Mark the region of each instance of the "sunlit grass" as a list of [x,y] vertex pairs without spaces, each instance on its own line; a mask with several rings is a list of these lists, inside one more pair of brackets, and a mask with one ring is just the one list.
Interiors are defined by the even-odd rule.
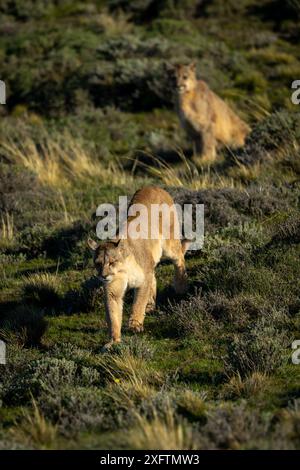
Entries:
[[35,400],[32,397],[32,409],[27,409],[23,411],[22,421],[14,426],[10,431],[13,438],[18,442],[26,442],[29,447],[44,449],[51,448],[55,443],[57,436],[57,427],[46,420],[39,408]]
[[4,248],[12,245],[14,240],[15,233],[14,220],[13,214],[8,213],[10,212],[6,212],[1,215],[0,236],[0,247]]
[[20,129],[16,137],[12,135],[5,140],[0,141],[0,150],[10,162],[21,165],[36,174],[42,183],[57,187],[64,187],[69,184],[78,180],[99,179],[99,183],[105,181],[106,184],[124,184],[130,181],[131,176],[125,173],[116,162],[111,162],[106,166],[94,156],[89,150],[85,148],[84,144],[80,139],[76,139],[67,132],[53,136],[44,128],[39,129],[39,136],[36,141],[29,131],[25,127]]
[[205,164],[199,167],[196,167],[193,162],[189,160],[181,149],[176,150],[182,164],[178,165],[168,163],[150,154],[145,154],[153,161],[153,165],[147,163],[139,162],[139,165],[146,169],[149,174],[160,182],[171,187],[183,187],[195,190],[214,188],[228,188],[241,187],[241,182],[225,175],[219,174],[211,165]]
[[125,439],[128,443],[129,447],[135,449],[177,450],[188,450],[197,449],[197,443],[191,426],[185,421],[175,416],[174,411],[169,402],[163,415],[160,417],[155,409],[153,411],[153,418],[147,418],[137,413],[136,414],[137,426],[130,431]]

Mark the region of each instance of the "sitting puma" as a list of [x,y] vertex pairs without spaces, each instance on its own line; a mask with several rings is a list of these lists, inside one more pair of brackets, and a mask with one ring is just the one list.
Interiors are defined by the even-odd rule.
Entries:
[[[134,195],[129,205],[126,230],[119,228],[119,234],[115,240],[104,242],[98,245],[95,241],[89,239],[88,243],[93,252],[95,266],[105,287],[106,309],[106,316],[110,332],[110,342],[105,345],[104,349],[108,349],[112,345],[121,341],[122,312],[124,295],[127,289],[134,288],[135,292],[132,310],[129,321],[129,328],[137,333],[143,331],[145,312],[152,310],[155,306],[156,294],[156,287],[155,268],[163,256],[169,258],[175,266],[175,272],[174,287],[176,292],[183,293],[186,289],[187,274],[186,276],[184,255],[187,248],[187,242],[182,242],[175,234],[179,223],[173,199],[166,191],[158,187],[149,186],[138,190]],[[130,209],[138,204],[145,206],[148,217],[142,229],[148,228],[150,235],[153,228],[157,230],[155,239],[154,237],[134,239],[129,232],[136,220],[136,216],[130,214]],[[158,205],[164,204],[168,209],[170,216],[170,238],[164,240],[161,213],[158,218],[151,216],[150,209],[153,204]]]
[[205,82],[201,80],[197,80],[195,63],[188,65],[177,65],[176,70],[177,98],[176,105],[181,125],[185,130],[188,136],[195,145],[196,159],[200,164],[206,161],[211,162],[215,160],[216,156],[216,149],[218,145],[224,145],[234,148],[243,147],[246,138],[250,131],[250,127],[242,120],[237,115],[225,102],[211,90]]

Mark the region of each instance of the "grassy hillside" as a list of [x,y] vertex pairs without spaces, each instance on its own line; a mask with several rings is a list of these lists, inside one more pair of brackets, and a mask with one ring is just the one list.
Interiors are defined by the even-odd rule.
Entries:
[[[7,85],[7,104],[0,107],[0,338],[7,343],[7,365],[0,365],[0,449],[79,449],[215,449],[300,448],[300,365],[291,364],[292,342],[300,337],[300,210],[300,125],[299,106],[291,104],[291,82],[300,78],[300,3],[296,0],[283,2],[276,0],[180,0],[93,0],[87,1],[3,0],[0,6],[0,38],[1,78]],[[145,333],[133,336],[125,329],[133,296],[126,296],[123,343],[108,354],[100,351],[107,338],[102,288],[97,281],[85,240],[95,234],[95,210],[102,201],[116,203],[119,195],[132,195],[135,190],[148,183],[158,184],[169,190],[178,203],[205,203],[205,243],[202,251],[187,254],[189,292],[183,297],[176,296],[171,288],[173,267],[163,262],[157,269],[159,295],[156,311],[145,319]],[[243,151],[222,150],[215,164],[196,168],[189,159],[193,148],[180,128],[174,109],[172,63],[196,61],[199,75],[253,127]]]

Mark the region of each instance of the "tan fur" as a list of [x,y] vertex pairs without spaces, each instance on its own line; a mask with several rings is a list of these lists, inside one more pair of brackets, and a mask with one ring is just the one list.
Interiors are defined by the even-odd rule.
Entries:
[[[127,289],[134,288],[135,292],[132,310],[129,321],[129,327],[136,332],[143,331],[145,312],[155,309],[156,293],[155,267],[163,257],[171,259],[175,268],[174,289],[179,293],[183,293],[186,289],[186,275],[184,255],[187,246],[178,239],[174,238],[174,227],[178,222],[177,213],[171,212],[171,227],[169,239],[163,239],[161,219],[160,217],[157,239],[132,239],[129,235],[127,239],[121,239],[123,227],[119,231],[119,235],[115,240],[101,244],[97,246],[96,242],[89,240],[89,245],[94,251],[94,262],[101,278],[105,282],[106,314],[110,332],[110,341],[105,347],[106,349],[113,344],[121,341],[121,334],[123,303],[124,295]],[[135,193],[129,207],[135,204],[143,204],[147,208],[148,214],[149,230],[154,223],[151,219],[150,214],[151,204],[165,204],[169,207],[175,205],[172,197],[165,191],[158,187],[144,187]],[[128,229],[136,217],[127,217]]]
[[176,70],[177,98],[177,110],[181,124],[194,144],[196,152],[196,159],[201,161],[213,161],[216,157],[216,149],[218,145],[223,145],[234,148],[243,147],[246,138],[250,131],[250,127],[235,114],[233,110],[219,97],[212,91],[204,81],[197,80],[195,64],[189,65],[177,65]]

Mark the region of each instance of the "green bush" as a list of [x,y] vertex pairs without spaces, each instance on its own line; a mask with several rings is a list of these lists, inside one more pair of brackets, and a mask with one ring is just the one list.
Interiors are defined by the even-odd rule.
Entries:
[[123,110],[148,111],[164,105],[171,106],[173,101],[173,89],[172,84],[164,62],[156,58],[150,59],[143,57],[135,57],[127,59],[118,59],[113,65],[110,63],[103,63],[101,69],[99,68],[93,72],[90,80],[90,92],[96,105],[101,107],[110,105],[112,103]]
[[26,227],[18,233],[18,238],[19,246],[21,252],[25,253],[28,258],[32,258],[44,255],[45,254],[44,247],[45,240],[50,236],[51,231],[48,227],[40,223],[34,224],[36,225]]

